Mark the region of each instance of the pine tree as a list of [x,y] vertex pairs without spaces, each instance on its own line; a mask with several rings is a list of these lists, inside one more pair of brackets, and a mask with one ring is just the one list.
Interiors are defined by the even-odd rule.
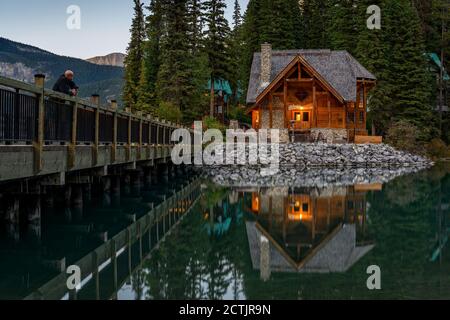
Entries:
[[[422,139],[428,139],[435,134],[435,129],[431,104],[431,80],[425,56],[425,47],[419,18],[417,12],[408,0],[381,0],[375,1],[371,0],[364,3],[368,5],[377,4],[381,8],[382,16],[381,30],[370,30],[363,27],[359,32],[356,56],[363,65],[377,76],[377,86],[370,92],[369,103],[369,116],[374,122],[379,134],[385,134],[390,124],[399,120],[406,120],[416,125],[422,132]],[[362,1],[359,11],[360,23],[364,22],[363,17],[368,18],[365,12],[367,8]]]
[[368,105],[368,114],[369,124],[377,134],[383,134],[391,121],[391,114],[390,95],[387,91],[390,78],[388,74],[389,63],[387,54],[389,50],[384,34],[386,26],[382,18],[382,29],[380,30],[367,28],[367,20],[369,17],[366,12],[369,5],[376,5],[383,9],[384,0],[364,0],[359,3],[356,17],[359,28],[357,34],[355,51],[354,53],[355,57],[363,66],[377,77],[377,85],[369,92]]
[[131,30],[131,39],[127,51],[127,55],[125,59],[125,82],[124,86],[123,99],[126,107],[132,108],[136,108],[138,104],[139,92],[139,88],[143,57],[143,45],[145,38],[145,25],[143,9],[143,5],[140,0],[134,0],[134,15]]
[[355,34],[357,34],[358,25],[358,8],[357,3],[362,1],[354,0],[334,0],[330,2],[329,16],[330,18],[328,25],[329,48],[335,50],[346,50],[351,53],[355,50],[356,42],[354,38]]
[[248,87],[248,77],[253,59],[254,53],[260,51],[261,44],[266,43],[270,43],[274,50],[290,49],[301,48],[303,42],[302,37],[302,29],[303,29],[301,8],[298,0],[250,0],[247,10],[244,16],[244,21],[242,27],[242,40],[243,46],[241,50],[242,61],[241,63],[244,76],[242,80],[244,89]]
[[229,42],[230,62],[228,79],[230,82],[233,92],[232,102],[234,103],[237,102],[237,98],[242,85],[242,79],[246,76],[242,72],[243,68],[242,67],[243,59],[241,54],[242,46],[242,21],[241,8],[238,0],[235,0],[233,15],[233,30],[232,30]]
[[273,48],[281,50],[286,49],[294,49],[296,45],[296,27],[295,14],[300,15],[299,6],[298,2],[287,0],[268,0],[266,3],[267,7],[265,7],[268,13],[264,15],[266,21],[265,25],[267,29],[267,34],[265,34],[263,40],[268,43],[272,44]]
[[233,17],[233,30],[235,31],[240,28],[240,27],[242,24],[242,20],[241,7],[238,0],[235,0],[234,4]]
[[331,0],[304,0],[301,6],[302,16],[302,26],[300,33],[302,38],[303,48],[314,49],[318,49],[329,48],[329,25],[331,18],[330,16]]
[[189,107],[189,99],[193,91],[192,78],[192,58],[188,37],[189,29],[187,15],[187,5],[186,0],[166,0],[163,7],[165,18],[165,34],[162,40],[162,47],[161,62],[158,74],[156,89],[158,101],[168,103],[183,111]]
[[432,120],[432,112],[430,100],[431,86],[431,79],[428,71],[423,38],[417,13],[408,0],[397,0],[386,3],[385,15],[387,20],[386,37],[388,34],[389,50],[387,53],[389,58],[388,73],[389,80],[391,87],[389,91],[392,100],[391,105],[393,119],[404,119],[416,124],[417,128],[422,128],[424,132],[422,138],[427,139],[433,134],[430,127]]
[[205,9],[205,20],[207,29],[205,33],[205,51],[208,57],[209,63],[211,84],[210,103],[210,117],[214,115],[215,92],[214,83],[214,79],[227,79],[229,72],[229,55],[227,49],[227,43],[230,32],[229,26],[224,14],[224,11],[226,7],[224,0],[209,0],[204,3]]
[[259,46],[263,43],[261,39],[261,24],[260,13],[262,5],[264,0],[250,0],[246,11],[244,15],[243,24],[241,28],[242,30],[242,39],[243,43],[242,52],[242,66],[243,72],[245,76],[242,84],[244,88],[248,88],[248,80],[253,59],[254,53],[259,50]]
[[203,5],[202,0],[187,0],[187,9],[188,15],[187,13],[188,29],[188,34],[190,46],[193,54],[197,54],[202,47],[203,35],[204,20],[203,9]]
[[139,89],[139,104],[143,110],[153,111],[157,104],[156,93],[156,82],[160,66],[161,52],[161,42],[163,34],[163,19],[162,0],[152,0],[148,8],[150,12],[146,19],[146,29],[147,39],[144,45],[144,54]]

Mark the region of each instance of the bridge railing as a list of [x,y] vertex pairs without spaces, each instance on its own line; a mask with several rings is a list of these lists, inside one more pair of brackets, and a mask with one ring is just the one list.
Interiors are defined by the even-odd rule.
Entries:
[[37,165],[39,166],[43,146],[52,144],[77,146],[78,145],[92,145],[95,149],[102,145],[110,145],[114,148],[118,145],[123,145],[128,147],[151,146],[172,146],[171,133],[180,125],[146,115],[141,112],[133,113],[128,110],[122,111],[117,109],[117,102],[113,100],[108,106],[101,106],[99,95],[93,95],[90,101],[64,95],[44,88],[45,75],[35,75],[35,85],[29,84],[0,76],[0,145],[33,145],[36,150]]

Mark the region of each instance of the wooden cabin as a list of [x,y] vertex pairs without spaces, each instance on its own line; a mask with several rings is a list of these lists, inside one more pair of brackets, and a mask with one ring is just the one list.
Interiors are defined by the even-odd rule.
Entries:
[[[222,123],[225,123],[229,110],[229,102],[231,97],[233,93],[229,81],[221,79],[215,79],[214,82],[215,99],[214,106],[214,117]],[[207,88],[207,94],[211,94],[211,80],[209,80]]]
[[338,142],[353,142],[356,136],[367,136],[367,98],[369,90],[373,88],[377,79],[346,51],[314,50],[293,50],[273,51],[270,44],[262,44],[261,53],[255,53],[252,66],[247,98],[247,102],[252,118],[253,129],[280,129],[280,142],[287,142],[295,139],[309,142],[320,141],[331,143]]

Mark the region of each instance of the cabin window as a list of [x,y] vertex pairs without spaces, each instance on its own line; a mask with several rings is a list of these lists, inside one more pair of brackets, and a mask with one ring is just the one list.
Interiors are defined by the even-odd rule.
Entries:
[[365,115],[365,114],[362,110],[359,114],[359,121],[360,123],[364,123]]
[[354,112],[348,112],[347,115],[348,121],[349,123],[353,123],[354,121],[354,116],[355,116]]
[[309,211],[309,204],[307,203],[303,203],[302,207],[302,211],[305,213],[308,213]]
[[295,111],[294,116],[295,121],[300,122],[301,120],[301,114],[300,112],[296,112]]
[[303,112],[303,121],[305,122],[309,122],[309,112]]
[[360,101],[359,106],[361,108],[365,107],[364,106],[364,91],[362,88],[360,91],[360,95],[359,100],[360,98],[359,103]]
[[349,211],[350,210],[354,210],[354,202],[352,201],[348,201],[348,205],[347,203],[348,206]]
[[332,119],[336,119],[336,120],[339,125],[343,125],[344,121],[344,118],[342,112],[333,112],[332,115]]
[[259,111],[253,111],[253,127],[256,128],[254,129],[259,128],[260,122],[260,115]]

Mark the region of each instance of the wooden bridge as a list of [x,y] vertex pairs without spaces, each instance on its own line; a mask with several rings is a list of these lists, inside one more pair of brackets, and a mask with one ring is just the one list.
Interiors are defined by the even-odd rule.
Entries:
[[124,165],[133,168],[137,165],[153,165],[159,162],[165,163],[169,161],[172,145],[170,137],[172,133],[179,125],[139,113],[132,113],[128,110],[122,111],[118,110],[116,101],[112,101],[108,106],[101,106],[99,95],[93,95],[90,101],[74,98],[44,88],[45,75],[35,75],[35,85],[0,77],[0,182],[43,177],[44,183],[53,183],[64,184],[66,178],[83,170],[93,170],[106,173],[109,166]]

